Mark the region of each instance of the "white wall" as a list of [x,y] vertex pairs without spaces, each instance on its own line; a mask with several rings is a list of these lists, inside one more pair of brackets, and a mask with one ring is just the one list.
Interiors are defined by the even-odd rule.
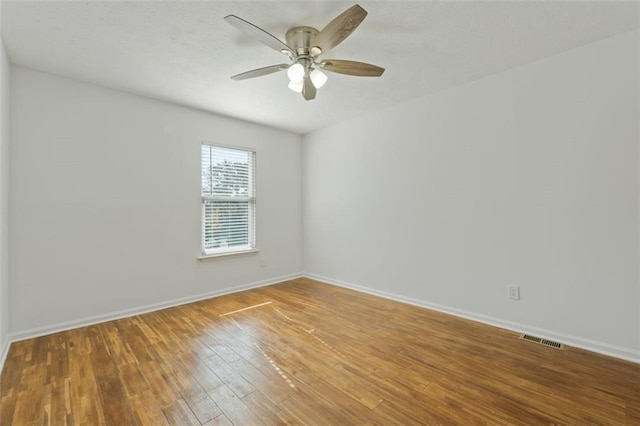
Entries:
[[[342,284],[360,286],[368,290],[512,328],[542,332],[572,344],[639,360],[638,197],[638,37],[638,31],[615,37],[421,99],[308,134],[303,139],[304,264],[306,273]],[[521,285],[521,301],[507,300],[508,284]]]
[[[87,318],[106,318],[116,312],[211,292],[222,292],[235,287],[275,281],[301,273],[301,140],[300,136],[13,66],[11,72],[11,106],[12,122],[10,231],[11,329],[16,338],[76,324]],[[204,141],[255,148],[257,152],[257,243],[261,254],[236,256],[201,262],[196,259],[200,252],[200,143]],[[265,259],[266,267],[260,268],[260,257]]]
[[0,370],[3,363],[3,355],[8,345],[9,319],[9,286],[8,263],[9,256],[8,249],[8,197],[9,163],[8,159],[9,151],[9,92],[9,83],[10,69],[4,45],[0,39]]

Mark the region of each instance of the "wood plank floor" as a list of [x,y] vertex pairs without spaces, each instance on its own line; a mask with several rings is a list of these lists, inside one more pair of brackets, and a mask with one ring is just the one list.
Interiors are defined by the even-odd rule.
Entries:
[[297,280],[12,344],[0,380],[0,425],[156,425],[349,424],[640,424],[640,365],[570,348],[562,351],[519,340],[515,333],[305,279]]

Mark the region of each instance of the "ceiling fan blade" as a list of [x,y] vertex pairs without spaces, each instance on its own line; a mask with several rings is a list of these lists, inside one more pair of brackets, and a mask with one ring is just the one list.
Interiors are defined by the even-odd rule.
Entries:
[[317,90],[315,86],[313,84],[310,77],[309,72],[306,72],[304,77],[302,94],[305,100],[310,100],[315,99]]
[[280,52],[284,51],[295,55],[295,52],[290,47],[274,36],[262,29],[241,18],[234,15],[228,15],[223,19],[241,31],[242,31],[254,37],[264,44]]
[[312,47],[317,47],[321,49],[321,53],[325,53],[340,43],[345,39],[357,28],[367,15],[367,12],[360,6],[356,4],[335,18],[318,33],[312,42]]
[[274,65],[256,69],[238,74],[231,77],[231,79],[236,80],[241,80],[253,78],[262,76],[281,71],[286,69],[290,66],[286,64],[277,64],[279,65]]
[[347,75],[370,77],[379,77],[384,73],[385,69],[375,65],[355,61],[345,60],[338,60],[328,59],[321,62],[319,66],[324,70]]

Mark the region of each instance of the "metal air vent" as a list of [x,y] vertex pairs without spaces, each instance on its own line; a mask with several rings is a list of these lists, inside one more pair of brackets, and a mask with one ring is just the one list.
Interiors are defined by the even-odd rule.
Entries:
[[526,334],[522,333],[524,334],[521,334],[520,339],[540,344],[546,346],[561,350],[564,349],[564,345],[561,343],[546,339],[539,337]]

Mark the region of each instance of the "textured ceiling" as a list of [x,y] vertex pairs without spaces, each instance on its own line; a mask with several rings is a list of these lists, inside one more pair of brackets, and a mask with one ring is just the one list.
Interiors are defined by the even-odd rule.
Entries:
[[2,34],[11,62],[32,68],[296,132],[303,133],[487,75],[511,68],[607,37],[638,28],[640,3],[586,2],[401,2],[391,1],[359,2],[370,13],[359,28],[328,55],[334,59],[348,59],[373,63],[387,68],[382,78],[360,78],[328,73],[329,81],[318,93],[317,100],[307,101],[287,88],[287,75],[283,72],[245,81],[231,81],[230,76],[251,69],[286,62],[286,57],[243,34],[222,20],[228,14],[235,14],[284,39],[284,34],[291,26],[308,25],[320,29],[334,17],[355,3],[327,1],[283,2],[188,2],[184,1],[162,2],[60,2],[2,1]]

